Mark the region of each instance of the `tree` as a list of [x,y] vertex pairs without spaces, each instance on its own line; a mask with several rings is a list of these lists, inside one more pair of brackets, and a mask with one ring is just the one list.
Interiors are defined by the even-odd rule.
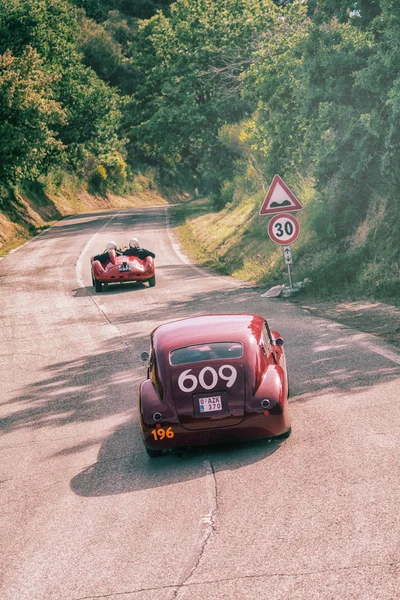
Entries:
[[263,35],[265,40],[273,29],[280,14],[272,0],[261,0],[255,4],[252,0],[221,0],[218,4],[213,0],[204,0],[194,3],[189,0],[180,0],[171,5],[170,16],[159,14],[141,24],[134,47],[133,62],[137,75],[137,85],[130,107],[130,153],[136,159],[160,165],[163,172],[175,177],[184,176],[198,186],[199,181],[207,188],[217,194],[223,180],[233,168],[233,157],[218,140],[218,130],[224,123],[237,121],[251,111],[249,101],[241,97],[241,77],[251,63],[251,58],[257,47],[256,39]]
[[[20,116],[16,121],[14,132],[15,146],[13,152],[18,153],[16,131],[20,130],[20,144],[24,144],[26,137],[31,140],[32,148],[28,142],[27,149],[31,148],[32,152],[28,152],[21,148],[18,173],[32,176],[46,169],[45,158],[49,156],[51,148],[55,151],[63,145],[64,149],[63,157],[76,167],[90,154],[97,156],[106,152],[120,151],[122,143],[118,139],[118,130],[120,122],[120,100],[118,94],[97,77],[93,70],[84,66],[81,55],[76,49],[78,23],[76,10],[65,0],[0,0],[0,50],[8,70],[8,79],[12,78],[11,71],[15,68],[14,81],[18,89],[24,86],[23,76],[27,78],[27,89],[24,97],[20,91],[21,105]],[[4,103],[13,101],[12,110],[19,112],[9,87]],[[28,104],[32,113],[32,126],[29,122]],[[37,149],[32,155],[35,135]],[[34,69],[31,76],[28,67],[29,63]],[[33,168],[33,154],[38,158]],[[16,172],[14,167],[10,176],[14,177]],[[27,162],[26,166],[22,165],[24,156]],[[29,135],[23,132],[29,129]]]
[[20,56],[28,45],[35,49],[40,57],[50,64],[64,66],[72,60],[76,61],[78,57],[75,49],[76,29],[76,15],[66,0],[36,0],[32,2],[28,0],[0,0],[0,54],[4,53],[7,49],[11,49],[15,56]]
[[[115,12],[110,15],[110,19],[101,25],[86,17],[84,11],[80,10],[78,14],[79,27],[77,37],[77,48],[83,55],[84,63],[93,69],[101,79],[120,89],[123,94],[132,94],[134,90],[133,85],[133,70],[129,58],[129,39],[133,39],[133,30],[129,28],[127,21],[121,20]],[[118,34],[121,38],[122,44],[117,41]]]
[[328,22],[334,17],[341,23],[346,23],[350,22],[355,26],[363,29],[367,28],[369,24],[381,11],[381,0],[310,0],[308,3],[309,14],[312,15],[316,23]]
[[57,76],[46,73],[43,68],[43,61],[35,50],[28,46],[19,57],[15,57],[9,49],[0,58],[0,137],[2,141],[0,148],[0,180],[4,183],[17,181],[22,178],[34,179],[48,167],[54,159],[59,158],[63,147],[57,135],[57,130],[65,121],[65,112],[53,96],[52,88]]
[[174,1],[172,0],[110,0],[73,0],[73,3],[86,11],[88,17],[94,18],[97,22],[103,22],[107,17],[110,11],[117,11],[123,14],[140,19],[146,19],[150,18],[159,10],[167,12],[169,5]]
[[400,77],[398,67],[400,63],[400,49],[398,44],[400,25],[400,6],[392,0],[381,0],[382,14],[373,21],[372,31],[374,42],[374,50],[370,55],[364,68],[355,75],[355,89],[362,98],[369,98],[369,104],[363,107],[363,115],[364,135],[374,138],[373,152],[382,178],[391,185],[398,188],[400,181],[399,171],[400,165]]

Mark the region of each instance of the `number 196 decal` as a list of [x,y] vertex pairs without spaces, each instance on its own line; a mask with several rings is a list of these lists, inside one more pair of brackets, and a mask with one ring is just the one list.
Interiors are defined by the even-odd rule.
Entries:
[[[231,365],[226,364],[219,367],[218,372],[213,367],[207,366],[202,369],[197,377],[190,373],[193,369],[187,369],[181,373],[178,379],[178,385],[181,391],[191,393],[200,385],[204,390],[211,390],[217,386],[219,378],[227,382],[226,385],[229,388],[233,386],[237,378],[237,371],[235,367]],[[205,380],[207,376],[208,384]]]
[[161,428],[157,429],[153,429],[151,432],[153,436],[156,441],[164,439],[166,436],[168,439],[172,439],[175,435],[171,427],[169,427],[165,430]]

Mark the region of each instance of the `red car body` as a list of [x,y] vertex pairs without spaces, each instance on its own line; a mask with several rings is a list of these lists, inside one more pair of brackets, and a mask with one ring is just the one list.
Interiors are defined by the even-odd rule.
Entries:
[[288,381],[283,342],[278,332],[270,329],[266,320],[261,315],[243,315],[217,315],[188,318],[159,326],[152,332],[150,354],[144,353],[143,358],[148,358],[148,378],[141,383],[139,391],[139,403],[142,437],[146,450],[151,457],[159,456],[166,449],[179,449],[223,442],[241,441],[290,435],[290,419],[288,409]]
[[155,268],[154,259],[150,256],[143,259],[133,256],[118,255],[115,250],[108,250],[109,260],[102,264],[99,260],[95,260],[93,256],[91,258],[91,266],[92,282],[96,292],[101,292],[103,284],[125,283],[135,281],[148,281],[150,287],[155,286]]

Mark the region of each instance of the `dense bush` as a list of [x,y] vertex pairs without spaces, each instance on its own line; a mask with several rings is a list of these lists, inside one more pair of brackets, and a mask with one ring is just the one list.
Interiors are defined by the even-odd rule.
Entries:
[[0,5],[0,102],[2,138],[0,177],[3,183],[25,178],[34,179],[46,171],[52,163],[71,164],[76,168],[80,166],[87,152],[97,155],[119,151],[121,144],[118,139],[118,130],[120,122],[119,97],[93,71],[85,66],[77,49],[78,20],[76,12],[67,0],[1,0]]

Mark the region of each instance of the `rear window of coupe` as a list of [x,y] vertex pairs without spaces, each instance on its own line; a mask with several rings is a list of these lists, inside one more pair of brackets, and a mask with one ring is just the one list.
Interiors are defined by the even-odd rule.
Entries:
[[183,347],[175,349],[170,352],[170,363],[173,365],[198,362],[209,360],[221,359],[240,358],[243,354],[243,345],[239,342],[211,342],[213,343],[202,344]]

